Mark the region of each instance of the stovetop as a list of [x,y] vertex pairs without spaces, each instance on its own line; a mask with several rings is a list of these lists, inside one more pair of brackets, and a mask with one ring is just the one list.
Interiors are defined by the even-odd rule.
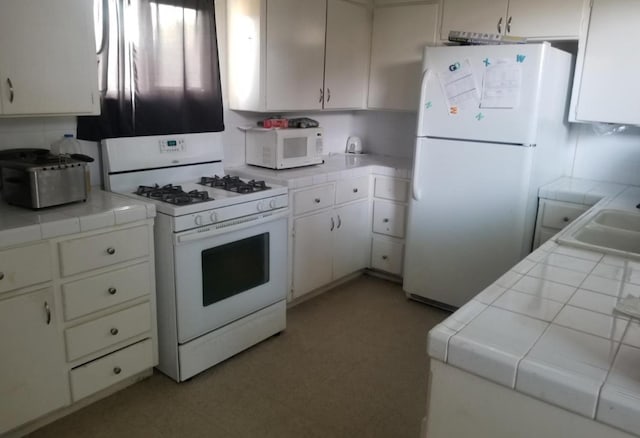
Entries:
[[267,185],[264,181],[248,180],[243,180],[236,176],[227,175],[223,176],[214,175],[210,177],[201,177],[195,182],[185,182],[178,184],[157,184],[141,185],[136,189],[124,194],[131,197],[138,197],[148,202],[153,202],[156,206],[157,211],[172,216],[188,215],[221,208],[253,202],[286,194],[288,190],[285,186]]

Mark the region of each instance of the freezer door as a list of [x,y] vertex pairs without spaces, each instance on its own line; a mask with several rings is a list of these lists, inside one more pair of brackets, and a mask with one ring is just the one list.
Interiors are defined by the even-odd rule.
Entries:
[[[546,73],[544,62],[549,62],[547,52],[553,49],[546,43],[528,45],[427,47],[424,54],[424,67],[418,136],[523,144],[535,144],[539,111],[544,111],[540,98],[542,75]],[[566,99],[564,93],[557,98]],[[571,62],[568,53],[566,62]]]
[[531,236],[525,229],[525,221],[533,148],[500,144],[418,139],[416,147],[417,162],[413,173],[417,178],[409,208],[405,253],[403,289],[407,292],[455,307],[463,305],[515,264],[528,252]]

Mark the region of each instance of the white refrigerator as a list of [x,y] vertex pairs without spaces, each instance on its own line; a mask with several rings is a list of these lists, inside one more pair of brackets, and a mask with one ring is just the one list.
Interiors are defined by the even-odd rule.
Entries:
[[538,187],[561,176],[567,168],[571,153],[567,117],[569,87],[573,62],[572,55],[553,48],[547,43],[523,45],[427,47],[424,53],[423,74],[405,248],[403,287],[408,297],[449,309],[460,307],[519,261],[531,250],[537,207]]

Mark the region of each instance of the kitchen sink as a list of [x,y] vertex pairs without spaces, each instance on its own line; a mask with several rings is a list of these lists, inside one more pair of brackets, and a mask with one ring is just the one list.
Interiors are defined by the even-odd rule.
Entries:
[[631,231],[640,233],[640,214],[636,214],[628,212],[616,210],[603,210],[593,218],[593,222],[607,227],[612,228]]
[[633,255],[640,256],[640,213],[636,213],[618,210],[602,210],[588,220],[580,227],[558,239],[561,244],[565,244],[622,255]]

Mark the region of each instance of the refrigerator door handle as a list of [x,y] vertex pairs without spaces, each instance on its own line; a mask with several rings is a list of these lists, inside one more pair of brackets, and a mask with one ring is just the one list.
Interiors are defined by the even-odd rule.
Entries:
[[421,197],[421,193],[418,184],[420,177],[419,173],[420,165],[419,166],[420,160],[420,155],[421,147],[418,141],[416,141],[416,146],[415,148],[414,159],[412,177],[412,197],[414,201],[420,201]]
[[420,102],[418,110],[417,136],[420,137],[426,136],[423,132],[423,124],[424,114],[427,104],[426,100],[427,86],[427,81],[430,70],[426,68],[422,75],[420,95]]

